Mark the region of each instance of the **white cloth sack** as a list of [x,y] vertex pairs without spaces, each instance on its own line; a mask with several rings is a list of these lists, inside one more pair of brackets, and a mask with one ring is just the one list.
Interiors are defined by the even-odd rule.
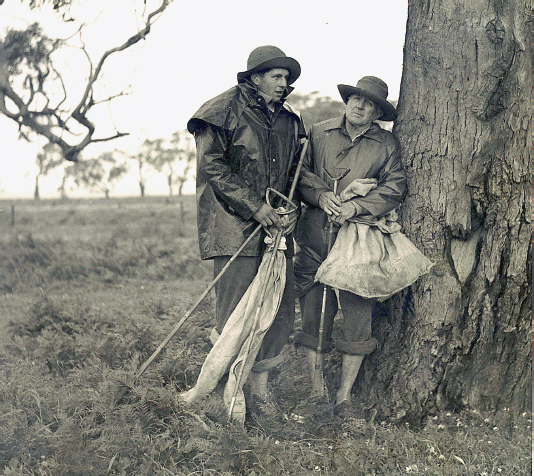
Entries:
[[429,272],[433,265],[414,245],[404,234],[397,232],[390,234],[383,233],[378,227],[360,223],[346,222],[340,229],[335,243],[331,251],[316,273],[315,280],[335,288],[351,292],[363,297],[384,300],[413,283],[421,276]]
[[[273,251],[273,245],[265,252],[257,273],[253,281],[229,318],[222,331],[220,336],[206,358],[196,383],[194,387],[182,395],[186,400],[195,401],[202,398],[212,392],[230,365],[229,377],[224,392],[224,402],[228,410],[237,384],[240,367],[244,365],[243,374],[240,387],[237,392],[237,397],[232,413],[232,419],[244,423],[245,415],[245,401],[243,392],[241,387],[246,380],[252,368],[264,337],[274,320],[280,305],[286,282],[285,238],[283,236],[278,250]],[[260,310],[256,330],[252,334],[252,327],[259,301],[262,286],[267,283],[264,300]],[[268,275],[268,263],[273,252],[275,252],[273,266]],[[249,340],[252,340],[249,354],[245,360],[245,354]]]
[[[396,222],[398,214],[394,211],[379,219],[368,220],[364,217],[345,222],[339,231],[335,243],[330,252],[317,271],[315,281],[368,298],[376,298],[381,301],[386,299],[413,283],[421,276],[429,272],[434,264],[422,254],[408,238],[400,232],[401,226]],[[365,195],[373,188],[369,179],[355,179],[339,196],[344,202],[356,196]]]

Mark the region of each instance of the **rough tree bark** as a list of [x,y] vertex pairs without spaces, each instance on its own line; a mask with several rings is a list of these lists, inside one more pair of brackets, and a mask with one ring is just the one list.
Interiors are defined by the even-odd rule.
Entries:
[[362,397],[376,403],[381,416],[418,422],[432,411],[465,407],[483,410],[497,410],[507,407],[516,412],[531,410],[531,328],[530,207],[531,43],[530,3],[525,0],[471,0],[467,2],[452,0],[409,0],[409,5],[398,119],[394,129],[401,143],[403,159],[409,175],[409,190],[402,211],[402,223],[405,232],[436,265],[432,272],[382,306],[382,315],[376,319],[374,333],[383,345],[366,363],[358,384]]

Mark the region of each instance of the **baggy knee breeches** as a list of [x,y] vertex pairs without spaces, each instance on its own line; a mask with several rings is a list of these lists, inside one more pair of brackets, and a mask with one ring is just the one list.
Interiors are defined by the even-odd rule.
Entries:
[[[339,291],[339,302],[343,316],[343,322],[342,327],[343,339],[336,341],[336,347],[340,352],[353,355],[364,355],[373,352],[377,346],[378,342],[372,335],[372,312],[375,300],[366,298],[344,291]],[[317,351],[321,311],[323,296],[323,285],[317,283],[305,294],[300,297],[300,305],[302,317],[302,331],[295,334],[295,342]],[[333,347],[331,338],[334,318],[338,309],[338,302],[334,291],[328,287],[327,293],[322,350],[327,352]]]

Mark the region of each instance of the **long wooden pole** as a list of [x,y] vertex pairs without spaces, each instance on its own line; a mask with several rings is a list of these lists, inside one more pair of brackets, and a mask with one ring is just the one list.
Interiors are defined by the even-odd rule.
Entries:
[[135,379],[140,378],[152,362],[168,343],[207,295],[213,288],[223,275],[231,264],[239,255],[253,238],[261,230],[262,226],[258,225],[252,233],[234,254],[225,265],[194,304],[189,309],[149,358],[140,368],[136,374]]
[[[312,393],[314,395],[319,395],[324,394],[323,372],[324,364],[323,346],[324,334],[324,328],[326,308],[328,286],[324,284],[319,328],[318,339],[318,345],[316,351],[313,380]],[[350,169],[345,170],[342,174],[337,177],[332,177],[326,170],[324,170],[333,181],[333,193],[337,194],[338,182],[349,173]],[[333,235],[333,222],[330,220],[328,232],[327,247],[327,253],[329,253],[332,247]]]

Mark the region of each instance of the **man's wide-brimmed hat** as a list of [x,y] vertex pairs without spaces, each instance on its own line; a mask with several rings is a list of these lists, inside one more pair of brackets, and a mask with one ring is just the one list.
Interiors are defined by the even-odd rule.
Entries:
[[340,84],[337,86],[343,100],[346,104],[350,96],[356,94],[360,94],[375,102],[382,110],[384,114],[377,120],[386,121],[395,121],[397,114],[395,107],[387,100],[388,92],[388,87],[386,83],[377,77],[369,76],[365,76],[358,81],[356,87],[348,85]]
[[300,64],[295,59],[286,56],[284,52],[275,46],[266,45],[255,48],[250,54],[247,63],[247,70],[237,74],[238,81],[249,78],[253,73],[269,69],[278,68],[283,68],[288,70],[290,74],[288,80],[288,84],[291,84],[300,76],[301,70]]

